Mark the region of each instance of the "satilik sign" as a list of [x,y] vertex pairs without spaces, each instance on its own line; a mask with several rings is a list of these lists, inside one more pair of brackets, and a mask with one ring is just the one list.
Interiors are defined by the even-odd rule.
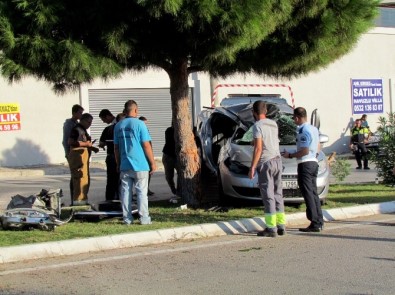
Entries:
[[352,101],[352,106],[353,114],[379,113],[383,113],[383,83],[382,79],[351,79]]
[[15,103],[0,103],[0,131],[14,131],[19,130],[21,129],[20,114],[20,109],[19,104]]

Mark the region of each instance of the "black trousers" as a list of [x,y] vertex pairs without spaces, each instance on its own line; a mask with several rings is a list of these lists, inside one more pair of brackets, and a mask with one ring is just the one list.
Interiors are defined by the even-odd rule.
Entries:
[[359,167],[361,168],[362,166],[362,158],[363,160],[363,164],[364,168],[367,168],[368,166],[368,160],[367,149],[364,143],[359,143],[357,142],[353,144],[357,146],[357,148],[354,152],[355,154],[355,158]]
[[321,204],[318,196],[317,189],[317,185],[318,163],[314,161],[309,161],[307,162],[299,163],[297,168],[298,174],[298,185],[306,204],[306,213],[307,219],[311,222],[310,226],[317,228],[322,227],[324,222],[321,208]]
[[107,177],[106,192],[105,194],[106,200],[115,200],[119,199],[119,186],[120,182],[119,178],[119,174],[117,171],[116,163],[115,159],[115,155],[111,154],[108,154],[106,158],[107,173]]

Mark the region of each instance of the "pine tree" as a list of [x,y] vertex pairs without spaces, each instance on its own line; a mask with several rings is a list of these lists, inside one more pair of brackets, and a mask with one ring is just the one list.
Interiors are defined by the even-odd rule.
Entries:
[[65,91],[99,77],[106,79],[114,77],[126,71],[143,71],[149,68],[161,68],[169,74],[173,124],[175,128],[176,148],[180,165],[182,194],[183,201],[191,206],[198,206],[200,162],[191,127],[192,123],[188,111],[188,75],[197,71],[203,71],[215,76],[223,77],[236,73],[252,73],[274,77],[294,77],[322,68],[348,52],[354,46],[360,35],[370,28],[377,13],[378,1],[366,0],[252,0],[241,1],[229,0],[88,0],[0,0],[0,59],[1,73],[11,81],[30,75],[53,83],[56,91]]

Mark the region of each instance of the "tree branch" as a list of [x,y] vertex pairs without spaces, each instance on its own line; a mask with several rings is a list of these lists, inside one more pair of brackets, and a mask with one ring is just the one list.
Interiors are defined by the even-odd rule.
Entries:
[[203,67],[199,66],[189,66],[187,70],[188,74],[195,72],[203,71],[204,70]]

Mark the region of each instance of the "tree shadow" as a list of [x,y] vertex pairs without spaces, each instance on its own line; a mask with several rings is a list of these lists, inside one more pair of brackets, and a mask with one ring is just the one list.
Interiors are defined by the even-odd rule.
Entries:
[[[341,132],[339,137],[337,140],[333,141],[331,145],[322,147],[325,154],[329,154],[335,151],[339,154],[343,154],[351,152],[350,151],[349,145],[350,139],[350,131],[352,127],[354,122],[354,118],[350,116],[350,118],[342,132]],[[325,131],[322,132],[325,134]]]
[[378,196],[373,194],[369,196],[357,196],[351,197],[353,196],[347,197],[328,197],[327,200],[330,201],[337,203],[344,203],[365,204],[380,203],[385,202],[394,201],[394,197],[392,196]]
[[36,165],[49,164],[50,160],[46,152],[38,145],[32,142],[31,140],[17,139],[15,144],[12,148],[4,150],[2,153],[2,158],[0,161],[0,165],[4,167],[21,167],[29,165]]

